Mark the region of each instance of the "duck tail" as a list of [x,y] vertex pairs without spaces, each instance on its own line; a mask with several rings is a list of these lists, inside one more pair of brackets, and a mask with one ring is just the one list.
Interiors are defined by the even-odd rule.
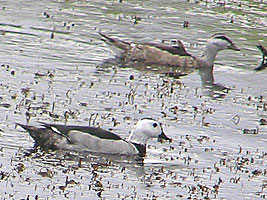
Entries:
[[39,133],[39,129],[41,128],[37,128],[33,126],[21,124],[19,123],[17,123],[15,124],[21,127],[25,130],[31,134],[32,133],[34,133],[34,136],[38,131]]
[[[21,127],[29,133],[30,135],[34,140],[36,145],[43,147],[47,147],[49,148],[56,149],[55,143],[58,138],[63,136],[58,136],[58,135],[53,133],[53,131],[44,127],[38,127],[27,125],[25,125],[18,123],[15,124]],[[54,135],[55,135],[57,136],[55,137]]]
[[112,38],[100,32],[99,33],[103,38],[102,40],[107,43],[110,44],[114,45],[119,48],[125,50],[129,50],[131,46],[131,43],[123,41],[118,39]]
[[42,136],[41,137],[42,129],[43,128],[38,128],[33,126],[21,124],[19,123],[17,123],[15,124],[21,127],[28,132],[29,132],[30,136],[37,142],[39,141]]

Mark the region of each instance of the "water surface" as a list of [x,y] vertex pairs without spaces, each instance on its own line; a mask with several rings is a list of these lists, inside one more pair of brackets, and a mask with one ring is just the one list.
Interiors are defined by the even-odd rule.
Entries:
[[[261,64],[261,55],[256,46],[259,42],[267,47],[266,22],[267,1],[239,1],[230,1],[225,5],[216,2],[174,1],[163,2],[158,0],[144,1],[68,1],[10,1],[0,1],[0,65],[0,157],[0,193],[1,199],[37,198],[42,199],[89,199],[93,198],[112,199],[172,199],[176,198],[245,199],[266,199],[266,159],[267,129],[259,121],[267,118],[266,110],[267,104],[266,70],[258,72],[253,70]],[[40,149],[34,150],[34,142],[26,132],[15,126],[15,122],[35,124],[39,121],[83,125],[91,124],[112,130],[126,138],[135,122],[142,117],[153,117],[163,123],[165,132],[174,142],[160,144],[153,140],[149,143],[147,156],[142,164],[131,159],[99,155],[82,155],[71,152],[67,153],[44,152]],[[189,53],[200,55],[207,39],[216,32],[225,32],[241,50],[240,52],[223,51],[218,54],[214,70],[215,86],[211,88],[203,85],[198,71],[194,71],[178,79],[163,74],[152,68],[145,66],[126,67],[106,61],[115,57],[109,46],[104,43],[98,34],[99,30],[115,37],[136,42],[159,42],[166,40],[181,39]],[[183,28],[184,20],[189,22],[189,28]],[[247,132],[256,132],[259,134],[243,134],[245,128]],[[135,21],[136,16],[141,20]],[[135,79],[130,79],[131,74]],[[80,157],[82,161],[79,167]]]

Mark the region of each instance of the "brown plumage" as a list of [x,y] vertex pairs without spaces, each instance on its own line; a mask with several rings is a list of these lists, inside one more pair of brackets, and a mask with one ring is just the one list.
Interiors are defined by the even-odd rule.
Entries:
[[189,54],[185,49],[181,41],[178,41],[177,46],[170,46],[162,44],[152,43],[147,42],[145,43],[136,44],[128,42],[123,41],[118,39],[112,38],[102,33],[98,33],[105,39],[104,41],[117,47],[123,50],[121,57],[123,58],[125,62],[135,61],[142,62],[149,64],[158,64],[175,66],[176,65],[183,66],[192,65],[194,61],[194,57]]
[[104,41],[122,50],[121,58],[126,62],[142,62],[146,64],[167,65],[172,66],[193,68],[212,67],[216,56],[219,51],[226,49],[230,49],[234,50],[239,51],[239,50],[227,36],[223,34],[217,34],[213,35],[211,39],[207,43],[206,49],[201,57],[197,57],[190,54],[186,51],[181,41],[178,41],[178,46],[170,46],[162,44],[150,43],[149,42],[137,44],[113,38],[110,37],[102,33],[99,33],[103,38]]

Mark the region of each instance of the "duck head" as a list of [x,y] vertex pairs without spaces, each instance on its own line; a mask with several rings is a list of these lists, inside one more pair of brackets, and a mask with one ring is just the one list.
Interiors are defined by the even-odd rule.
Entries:
[[142,118],[144,119],[139,120],[133,129],[128,139],[128,141],[133,142],[139,144],[146,145],[148,139],[156,138],[171,141],[171,139],[167,137],[163,131],[163,130],[160,123],[155,120],[147,118]]
[[207,47],[212,48],[213,48],[218,51],[224,50],[225,49],[229,49],[237,51],[240,51],[240,49],[236,46],[235,45],[230,38],[225,35],[226,34],[220,33],[215,33],[207,42]]
[[207,41],[206,48],[204,52],[202,57],[204,57],[209,64],[209,65],[213,66],[214,61],[216,56],[218,52],[223,50],[230,49],[236,51],[240,51],[240,50],[232,41],[229,37],[222,33],[216,33]]

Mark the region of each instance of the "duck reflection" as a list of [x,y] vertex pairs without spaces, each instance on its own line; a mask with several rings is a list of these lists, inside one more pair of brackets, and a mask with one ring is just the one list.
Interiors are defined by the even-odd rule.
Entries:
[[[93,153],[88,154],[80,152],[74,152],[59,150],[61,151],[43,151],[40,147],[36,147],[29,150],[25,150],[21,153],[23,158],[29,158],[36,162],[36,167],[34,170],[39,176],[52,178],[55,174],[63,174],[62,178],[65,182],[62,187],[66,188],[69,184],[78,183],[78,180],[70,180],[70,175],[78,173],[80,178],[83,176],[86,180],[86,185],[97,192],[101,192],[103,186],[101,182],[103,181],[107,184],[118,183],[125,180],[136,180],[134,185],[138,185],[144,189],[149,189],[151,182],[151,177],[155,176],[155,170],[159,176],[165,173],[162,169],[182,168],[187,167],[182,165],[175,165],[160,161],[155,163],[145,163],[143,158],[116,155]],[[108,177],[108,181],[104,179]]]
[[230,89],[230,88],[227,87],[218,83],[215,83],[214,81],[213,68],[199,68],[198,71],[199,74],[201,79],[202,87],[202,92],[204,96],[212,97],[212,98],[216,99],[220,98],[224,98]]
[[34,160],[37,160],[38,163],[42,163],[42,165],[61,166],[67,169],[76,170],[81,169],[85,169],[87,170],[92,169],[92,170],[113,168],[117,166],[121,167],[122,169],[126,168],[130,169],[135,172],[137,176],[144,176],[144,158],[137,156],[134,157],[121,155],[105,154],[91,152],[90,153],[80,152],[73,152],[65,150],[60,150],[54,151],[48,150],[44,150],[38,146],[35,146],[34,148],[23,151],[23,157],[30,157]]
[[213,67],[205,68],[199,68],[195,69],[186,67],[180,67],[164,65],[155,65],[157,64],[150,65],[143,63],[130,62],[126,62],[118,57],[114,58],[111,58],[105,61],[99,66],[98,67],[96,73],[105,72],[110,72],[115,69],[110,66],[116,66],[120,68],[131,68],[144,72],[148,72],[157,74],[176,79],[180,79],[181,77],[186,76],[191,73],[195,71],[197,71],[200,77],[201,83],[201,85],[202,95],[216,99],[224,98],[227,94],[229,91],[231,89],[221,84],[215,82],[214,77]]

